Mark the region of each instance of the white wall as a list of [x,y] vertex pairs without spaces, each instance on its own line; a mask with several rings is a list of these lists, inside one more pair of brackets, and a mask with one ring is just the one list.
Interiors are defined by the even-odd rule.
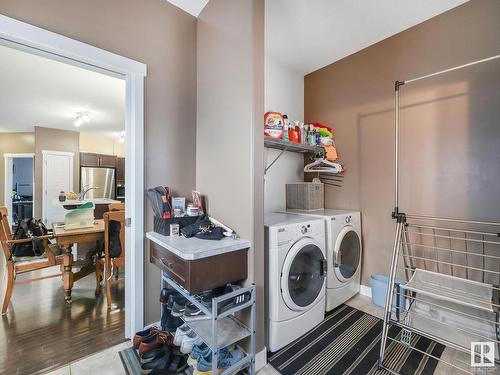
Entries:
[[[304,120],[304,79],[303,75],[293,70],[272,54],[273,46],[281,42],[270,33],[266,31],[265,48],[265,111],[274,111],[287,114],[290,120]],[[303,181],[303,155],[286,151],[275,164],[268,171],[265,178],[264,207],[265,213],[278,211],[285,208],[285,183]],[[276,157],[280,151],[272,149],[265,149],[266,166],[270,164]],[[267,26],[269,22],[273,22],[273,14],[266,1],[266,30],[270,30]]]

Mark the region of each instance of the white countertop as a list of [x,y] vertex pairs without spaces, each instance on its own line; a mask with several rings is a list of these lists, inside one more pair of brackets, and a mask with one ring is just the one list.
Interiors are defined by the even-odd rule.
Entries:
[[194,237],[190,238],[186,238],[182,236],[177,236],[173,237],[169,236],[165,236],[155,232],[147,232],[146,237],[150,240],[161,246],[176,255],[185,260],[194,260],[222,254],[244,249],[250,248],[252,242],[242,239],[233,239],[228,237],[220,240],[205,240]]
[[121,203],[120,201],[112,199],[106,198],[98,198],[94,199],[76,200],[67,200],[63,202],[57,201],[63,206],[74,206],[72,205],[78,206],[88,202],[93,202],[95,206],[96,205],[103,204],[110,204]]

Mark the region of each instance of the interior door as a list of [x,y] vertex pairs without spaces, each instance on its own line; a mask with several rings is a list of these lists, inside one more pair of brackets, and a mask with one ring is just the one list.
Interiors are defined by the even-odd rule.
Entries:
[[325,259],[324,254],[316,242],[311,239],[301,239],[295,243],[288,252],[283,265],[281,280],[281,287],[284,301],[290,309],[297,311],[305,310],[315,303],[324,293],[323,288],[325,281],[324,263]]
[[60,222],[64,221],[65,213],[67,212],[59,202],[59,192],[62,191],[66,192],[73,191],[73,153],[69,153],[49,151],[43,151],[43,189],[42,216],[44,222],[48,228],[55,222]]
[[338,279],[343,282],[349,281],[356,273],[360,265],[361,253],[361,241],[359,236],[352,226],[346,226],[340,231],[335,245],[334,256],[334,272]]

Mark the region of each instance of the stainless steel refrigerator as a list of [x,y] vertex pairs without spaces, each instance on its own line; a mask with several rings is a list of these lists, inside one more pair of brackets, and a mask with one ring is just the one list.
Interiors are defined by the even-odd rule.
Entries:
[[81,167],[80,172],[80,193],[90,188],[95,188],[88,191],[85,195],[85,199],[91,199],[104,198],[115,199],[115,168],[88,167]]

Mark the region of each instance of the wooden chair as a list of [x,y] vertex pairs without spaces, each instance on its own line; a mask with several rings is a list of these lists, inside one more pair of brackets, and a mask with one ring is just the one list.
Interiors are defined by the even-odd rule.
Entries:
[[108,211],[125,211],[125,204],[123,203],[112,203],[108,205]]
[[6,264],[7,274],[7,284],[5,296],[3,301],[1,313],[5,315],[12,296],[16,275],[59,265],[62,263],[62,256],[58,250],[58,246],[50,243],[49,240],[53,238],[51,235],[37,237],[42,240],[45,252],[42,256],[28,257],[16,257],[11,254],[11,247],[15,244],[31,242],[30,238],[26,239],[14,240],[10,225],[8,221],[8,211],[6,207],[0,207],[0,240]]
[[[106,296],[108,309],[111,308],[111,285],[117,283],[117,281],[112,279],[112,268],[124,267],[125,263],[125,210],[120,210],[118,211],[113,211],[105,212],[103,216],[105,226],[104,253],[104,258],[99,257],[98,253],[96,260],[96,295],[101,294],[101,285],[103,277],[103,267],[105,274]],[[110,255],[110,222],[117,221],[120,225],[119,240],[120,238],[121,253],[119,257],[111,258]]]

